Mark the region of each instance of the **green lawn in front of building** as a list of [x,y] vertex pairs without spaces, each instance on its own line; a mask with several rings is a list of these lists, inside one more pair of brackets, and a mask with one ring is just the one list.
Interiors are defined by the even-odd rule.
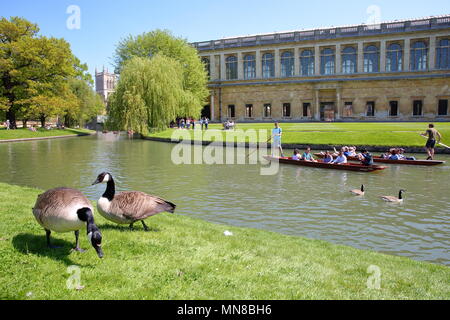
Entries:
[[[390,122],[388,123],[281,123],[280,125],[283,130],[283,137],[282,142],[285,144],[305,144],[318,145],[322,144],[333,145],[380,146],[400,146],[413,147],[424,146],[426,140],[418,134],[425,132],[428,127],[429,122],[415,122],[411,123],[399,122]],[[258,136],[259,142],[265,142],[270,136],[273,123],[237,123],[237,131],[238,141],[248,140],[243,134],[247,129],[262,130],[266,130],[268,136]],[[211,132],[202,140],[225,140],[227,132],[229,135],[234,130],[228,131],[224,131],[221,124],[210,124],[209,128]],[[443,136],[442,142],[450,146],[450,122],[440,122],[435,124]],[[170,138],[176,129],[168,129],[164,131],[150,134],[149,137]],[[193,130],[186,131],[193,138]],[[200,124],[195,127],[200,130]]]

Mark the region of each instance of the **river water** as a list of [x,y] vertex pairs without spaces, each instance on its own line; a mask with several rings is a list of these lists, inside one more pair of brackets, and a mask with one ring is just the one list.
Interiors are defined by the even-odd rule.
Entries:
[[[407,166],[390,166],[382,172],[372,173],[347,172],[286,165],[281,165],[276,175],[260,175],[260,165],[176,165],[170,160],[174,144],[129,139],[112,134],[87,137],[0,144],[0,182],[46,189],[61,186],[80,188],[91,200],[97,200],[104,191],[105,185],[90,186],[98,174],[104,171],[110,171],[115,178],[118,191],[137,190],[161,196],[177,204],[177,214],[201,218],[215,223],[264,229],[286,234],[325,240],[335,243],[428,261],[441,264],[450,265],[450,156],[440,156],[436,158],[447,160],[447,164],[435,167]],[[404,204],[387,204],[378,197],[385,195],[398,195],[399,189],[406,189]],[[365,197],[355,197],[348,193],[350,189],[358,188],[365,184],[366,192]]]

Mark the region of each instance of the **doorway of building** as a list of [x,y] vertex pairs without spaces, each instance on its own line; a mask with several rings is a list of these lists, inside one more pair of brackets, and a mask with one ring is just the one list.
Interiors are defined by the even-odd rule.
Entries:
[[211,110],[210,105],[205,105],[207,106],[204,106],[201,112],[201,118],[207,117],[205,118],[211,119]]
[[335,119],[335,109],[334,102],[321,102],[320,105],[320,121],[334,121]]

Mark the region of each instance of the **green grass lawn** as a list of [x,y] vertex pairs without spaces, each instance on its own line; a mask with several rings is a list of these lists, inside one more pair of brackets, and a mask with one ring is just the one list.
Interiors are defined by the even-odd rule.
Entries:
[[[327,144],[340,146],[345,145],[368,146],[405,146],[412,147],[425,145],[426,140],[418,135],[424,133],[428,127],[428,123],[390,123],[282,123],[283,135],[282,143],[287,144]],[[267,130],[267,137],[270,137],[273,124],[267,123],[238,123],[237,129],[245,130],[250,129],[261,130],[259,129]],[[436,128],[440,131],[443,136],[442,142],[450,146],[450,122],[445,123],[436,123]],[[219,124],[211,124],[210,129],[218,134],[218,140],[225,140],[225,131],[216,132],[223,127]],[[174,129],[167,130],[149,135],[149,137],[171,138]],[[238,141],[244,141],[244,135],[238,134]],[[268,139],[258,137],[259,142],[264,142]],[[191,138],[194,130],[190,130]],[[208,138],[203,140],[217,139],[216,138]],[[198,124],[196,128],[201,128]]]
[[[0,299],[275,299],[450,299],[450,267],[443,266],[336,245],[321,241],[283,235],[265,231],[218,225],[180,215],[161,214],[148,220],[148,224],[157,231],[145,233],[139,225],[134,232],[106,221],[96,213],[96,221],[103,233],[105,258],[100,261],[84,235],[81,239],[81,246],[89,250],[84,253],[69,252],[74,240],[73,234],[54,234],[54,244],[63,246],[63,249],[46,249],[45,234],[32,215],[31,209],[40,190],[0,184],[0,215],[2,219],[0,226]],[[65,287],[70,275],[66,268],[76,264],[81,270],[81,280],[82,290],[70,290]],[[371,289],[367,288],[368,268],[371,264],[381,269],[381,289]],[[234,235],[227,238],[224,234],[225,229],[231,231]]]
[[61,136],[78,134],[85,134],[93,132],[93,131],[85,129],[74,129],[68,128],[64,130],[53,129],[51,130],[47,130],[43,128],[37,128],[37,132],[33,132],[28,129],[7,130],[4,128],[0,128],[0,140],[22,139],[31,138],[38,138],[56,136]]

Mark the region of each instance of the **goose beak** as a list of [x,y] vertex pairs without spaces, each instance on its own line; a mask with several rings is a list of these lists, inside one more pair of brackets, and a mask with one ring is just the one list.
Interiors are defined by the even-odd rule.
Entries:
[[94,185],[101,183],[98,178],[91,184]]
[[96,251],[99,258],[103,258],[104,254],[102,250],[101,246],[96,246],[94,247]]

